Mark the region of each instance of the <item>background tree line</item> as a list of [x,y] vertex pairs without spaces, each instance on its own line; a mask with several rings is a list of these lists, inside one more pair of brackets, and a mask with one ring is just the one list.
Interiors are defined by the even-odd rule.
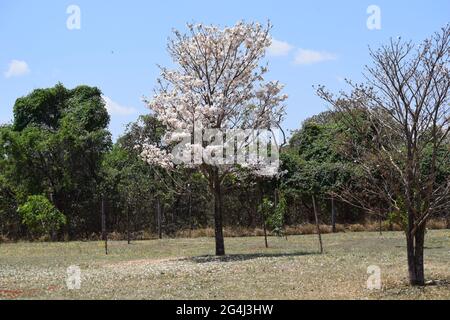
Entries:
[[[139,157],[140,147],[145,141],[160,142],[165,128],[151,115],[141,116],[136,122],[129,124],[123,135],[113,144],[107,128],[109,118],[99,89],[83,86],[70,90],[58,84],[52,88],[36,90],[15,102],[13,123],[2,125],[0,131],[0,233],[9,239],[32,238],[47,236],[56,239],[82,239],[101,232],[101,200],[105,200],[108,232],[135,233],[146,231],[155,235],[174,236],[178,231],[205,228],[213,225],[213,202],[208,189],[208,182],[202,174],[188,169],[179,169],[171,175],[146,163]],[[386,199],[374,193],[371,200],[373,213],[340,200],[338,194],[342,187],[351,185],[355,196],[367,197],[367,178],[361,166],[352,160],[358,152],[354,146],[371,138],[355,130],[347,123],[356,116],[348,111],[325,111],[305,121],[300,128],[292,133],[289,143],[281,152],[282,165],[278,176],[270,179],[255,178],[247,173],[233,176],[224,181],[224,225],[229,227],[262,228],[267,220],[260,207],[264,199],[276,204],[283,200],[286,204],[282,219],[282,227],[306,223],[314,223],[312,196],[316,197],[322,223],[358,223],[380,219],[401,222],[401,213],[394,210]],[[450,173],[450,164],[443,163],[439,168],[439,176],[444,180]],[[364,113],[356,114],[358,121],[369,123]],[[448,140],[440,155],[445,156],[449,146]],[[427,167],[430,159],[424,158],[422,166]],[[269,232],[275,230],[276,226],[269,227]],[[49,203],[59,214],[55,214]]]

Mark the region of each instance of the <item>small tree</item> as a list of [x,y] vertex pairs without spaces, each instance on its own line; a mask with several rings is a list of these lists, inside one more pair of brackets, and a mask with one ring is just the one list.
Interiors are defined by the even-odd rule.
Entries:
[[262,219],[264,231],[264,235],[265,245],[267,249],[268,247],[267,231],[268,221],[273,214],[274,204],[269,198],[265,197],[262,200],[261,204],[259,205],[258,210],[260,212]]
[[66,217],[57,209],[54,206],[45,196],[39,195],[28,196],[27,202],[18,207],[18,212],[22,219],[22,223],[27,226],[31,234],[35,237],[46,235],[51,235],[66,224]]
[[278,197],[277,202],[274,208],[273,214],[269,217],[267,221],[267,225],[271,228],[271,232],[277,236],[280,237],[284,236],[284,218],[286,213],[287,207],[287,202],[284,193],[280,192],[279,194],[278,192]]
[[281,194],[278,200],[278,203],[276,204],[267,197],[263,198],[261,203],[258,208],[258,210],[261,214],[263,221],[265,241],[266,248],[268,247],[267,234],[267,227],[271,233],[281,238],[284,234],[283,226],[284,228],[284,217],[286,210],[286,202],[285,197]]

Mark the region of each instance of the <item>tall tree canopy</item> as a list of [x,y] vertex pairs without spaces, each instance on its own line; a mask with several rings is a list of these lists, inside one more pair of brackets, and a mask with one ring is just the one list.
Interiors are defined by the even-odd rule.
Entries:
[[2,174],[9,184],[19,203],[23,203],[29,195],[45,195],[54,202],[55,206],[68,217],[68,230],[74,232],[84,228],[84,223],[97,218],[90,216],[95,206],[94,196],[98,195],[99,174],[102,158],[111,146],[111,138],[107,128],[109,117],[99,89],[82,85],[71,90],[67,89],[61,84],[57,84],[54,88],[38,89],[26,96],[18,98],[14,106],[14,120],[12,125],[4,126],[0,129],[0,164]]

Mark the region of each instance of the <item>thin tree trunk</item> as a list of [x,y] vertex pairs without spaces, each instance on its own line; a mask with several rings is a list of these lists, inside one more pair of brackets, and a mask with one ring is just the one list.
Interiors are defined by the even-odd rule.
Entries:
[[263,227],[265,242],[265,246],[266,248],[270,247],[268,245],[267,230],[266,223],[264,217],[263,218]]
[[215,233],[216,255],[219,256],[224,256],[225,254],[224,238],[223,234],[222,209],[221,186],[220,178],[219,176],[218,169],[215,168],[213,174],[213,181],[214,203],[214,211]]
[[316,225],[319,242],[320,250],[321,255],[323,252],[323,247],[321,234],[320,229],[319,221],[316,204],[315,196],[313,194],[312,196],[313,206],[315,218]]

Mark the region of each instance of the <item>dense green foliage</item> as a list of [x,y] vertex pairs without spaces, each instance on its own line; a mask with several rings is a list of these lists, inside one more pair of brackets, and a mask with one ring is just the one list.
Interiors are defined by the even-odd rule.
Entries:
[[[281,184],[290,203],[294,203],[294,206],[289,206],[290,211],[295,210],[307,211],[307,221],[312,220],[311,210],[312,206],[311,196],[315,194],[319,199],[320,208],[327,213],[331,211],[330,202],[333,193],[338,191],[341,185],[346,183],[358,176],[358,166],[347,158],[342,149],[349,134],[345,125],[338,115],[327,111],[305,121],[301,129],[293,133],[289,145],[282,154],[282,171],[285,172]],[[364,219],[362,211],[339,202],[339,212],[341,221],[352,222]],[[324,222],[330,223],[330,214],[325,214],[321,216]],[[296,212],[289,214],[295,217]]]
[[59,230],[62,226],[66,224],[66,217],[57,209],[54,206],[45,196],[36,195],[34,196],[29,196],[26,202],[20,206],[17,211],[22,219],[22,223],[27,227],[33,237],[48,235]]
[[[99,89],[83,86],[70,90],[59,84],[52,88],[36,90],[24,97],[16,99],[13,124],[0,126],[0,233],[11,238],[21,238],[31,233],[40,235],[58,231],[57,238],[86,238],[101,231],[101,203],[104,199],[108,231],[124,232],[130,229],[135,237],[144,232],[157,234],[161,225],[162,233],[171,236],[179,231],[213,226],[213,203],[206,178],[201,174],[182,167],[170,174],[143,162],[139,156],[143,142],[160,144],[165,129],[152,115],[142,116],[128,126],[122,136],[112,145],[107,127],[109,118]],[[264,221],[272,234],[282,235],[286,226],[315,221],[312,206],[312,195],[317,198],[321,223],[331,223],[331,199],[335,200],[338,223],[362,222],[371,218],[366,212],[341,201],[337,196],[341,187],[351,185],[355,194],[364,194],[364,174],[360,167],[352,161],[352,154],[359,152],[354,146],[370,143],[370,127],[364,133],[352,131],[348,125],[349,115],[333,112],[324,112],[305,121],[300,129],[292,133],[289,144],[282,149],[280,174],[277,178],[265,179],[247,174],[244,169],[241,174],[228,176],[223,182],[224,225],[233,227],[262,228]],[[450,164],[439,162],[439,179],[446,179],[450,173]],[[396,223],[401,223],[402,213],[385,211],[385,217]],[[422,171],[430,167],[430,157],[422,160]],[[383,207],[382,199],[375,198],[374,203]],[[37,221],[43,221],[45,228],[40,230]],[[364,122],[364,114],[359,114],[357,120]],[[158,202],[161,209],[158,217]],[[442,153],[449,152],[444,147]]]
[[[101,165],[103,158],[111,146],[110,134],[107,129],[109,118],[99,89],[82,85],[70,91],[59,84],[53,88],[36,90],[24,97],[17,99],[14,108],[14,121],[12,125],[6,125],[0,128],[0,149],[1,189],[3,194],[7,193],[13,198],[16,205],[24,204],[30,195],[42,194],[47,196],[67,218],[67,226],[64,232],[69,235],[78,235],[82,232],[97,232],[98,218],[92,215],[98,204]],[[20,233],[18,229],[7,232]],[[13,209],[2,206],[2,210]],[[7,215],[14,215],[11,211]]]

